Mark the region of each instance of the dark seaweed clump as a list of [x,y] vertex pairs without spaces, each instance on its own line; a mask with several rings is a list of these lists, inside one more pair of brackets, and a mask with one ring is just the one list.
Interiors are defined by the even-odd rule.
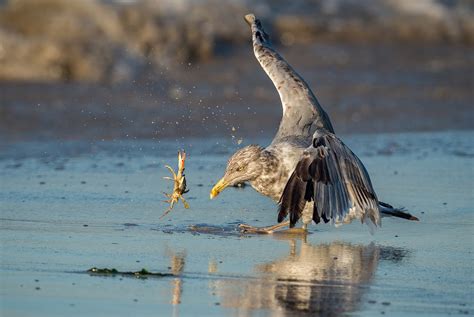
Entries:
[[142,270],[138,271],[118,271],[118,270],[114,268],[108,269],[110,268],[101,268],[93,267],[89,269],[86,272],[92,275],[109,276],[114,276],[118,275],[125,276],[140,278],[155,277],[161,277],[172,276],[174,275],[169,273],[151,272],[149,271],[144,268]]

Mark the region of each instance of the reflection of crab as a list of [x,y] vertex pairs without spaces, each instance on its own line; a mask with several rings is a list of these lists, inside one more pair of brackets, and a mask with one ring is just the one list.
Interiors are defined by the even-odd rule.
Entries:
[[163,214],[160,218],[161,219],[171,211],[176,203],[181,199],[186,209],[189,208],[189,205],[183,197],[182,195],[190,190],[186,190],[186,181],[184,173],[185,166],[184,168],[186,154],[183,150],[183,152],[178,151],[178,169],[177,173],[168,165],[164,166],[169,169],[173,177],[164,177],[164,179],[172,180],[174,183],[173,191],[172,194],[163,193],[169,199],[164,202],[170,203],[169,207]]

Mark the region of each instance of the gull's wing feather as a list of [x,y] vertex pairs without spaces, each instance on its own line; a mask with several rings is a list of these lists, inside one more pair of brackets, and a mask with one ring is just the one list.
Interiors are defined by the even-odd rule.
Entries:
[[280,206],[278,218],[278,222],[281,222],[288,214],[291,210],[290,220],[295,223],[300,218],[307,201],[312,200],[313,198],[313,183],[308,172],[312,159],[307,153],[304,153],[302,158],[297,165],[294,171],[287,182],[280,199]]
[[272,46],[268,35],[264,30],[259,20],[252,14],[247,14],[245,19],[251,27],[254,53],[261,66],[271,79],[279,94],[283,109],[283,117],[280,123],[279,129],[275,137],[276,140],[290,136],[304,136],[310,138],[317,128],[323,128],[333,133],[333,128],[328,116],[322,108],[317,99],[307,84],[303,79]]
[[[365,223],[369,219],[375,226],[380,226],[380,216],[377,197],[371,183],[370,178],[363,164],[353,152],[338,138],[334,134],[326,132],[313,139],[313,144],[306,151],[297,166],[301,167],[308,166],[307,170],[303,168],[295,169],[289,180],[294,177],[305,184],[299,184],[299,188],[309,189],[312,185],[314,192],[301,194],[294,191],[284,191],[280,200],[280,206],[279,221],[283,220],[285,213],[290,215],[290,222],[292,227],[301,216],[303,208],[294,208],[294,206],[300,206],[308,201],[314,200],[313,220],[317,223],[322,219],[326,222],[330,220],[337,222],[343,222],[350,221],[355,218],[360,219]],[[313,182],[311,186],[306,185]]]

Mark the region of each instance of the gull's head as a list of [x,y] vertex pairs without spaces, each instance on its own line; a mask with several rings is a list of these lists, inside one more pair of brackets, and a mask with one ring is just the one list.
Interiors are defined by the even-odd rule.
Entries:
[[256,145],[249,145],[239,150],[231,156],[228,162],[224,176],[215,184],[210,193],[210,198],[213,199],[228,186],[232,186],[255,179],[261,173],[260,163],[260,159],[263,148]]

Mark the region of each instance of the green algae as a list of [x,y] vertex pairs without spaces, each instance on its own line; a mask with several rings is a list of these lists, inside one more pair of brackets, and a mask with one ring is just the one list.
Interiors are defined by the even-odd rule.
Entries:
[[114,268],[101,268],[93,267],[87,270],[90,275],[107,276],[115,276],[119,275],[121,276],[141,278],[156,277],[163,277],[174,276],[170,273],[152,272],[148,271],[147,269],[143,268],[139,271],[119,271]]

